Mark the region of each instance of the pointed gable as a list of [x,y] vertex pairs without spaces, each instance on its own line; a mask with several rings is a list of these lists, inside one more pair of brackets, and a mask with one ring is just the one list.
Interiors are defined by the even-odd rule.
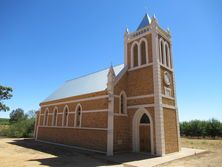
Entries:
[[137,29],[138,30],[143,28],[147,26],[151,23],[151,20],[148,14],[145,14],[145,15],[142,20],[140,24]]

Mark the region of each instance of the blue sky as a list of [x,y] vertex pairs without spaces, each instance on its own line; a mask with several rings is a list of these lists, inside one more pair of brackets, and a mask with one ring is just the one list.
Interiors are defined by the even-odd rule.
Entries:
[[[39,108],[38,104],[63,83],[64,81],[108,67],[111,63],[115,65],[123,63],[123,37],[126,26],[128,26],[130,31],[135,31],[141,20],[146,12],[151,16],[155,13],[160,25],[164,28],[169,27],[172,33],[173,49],[177,89],[177,93],[179,112],[181,121],[194,119],[208,119],[213,117],[222,120],[222,9],[222,1],[210,0],[188,0],[184,1],[172,0],[144,0],[118,1],[110,0],[78,1],[40,0],[36,1],[32,0],[0,0],[0,61],[1,67],[0,84],[10,86],[14,89],[12,99],[6,102],[12,110],[21,107],[26,111]],[[9,112],[0,112],[0,117],[8,117]]]

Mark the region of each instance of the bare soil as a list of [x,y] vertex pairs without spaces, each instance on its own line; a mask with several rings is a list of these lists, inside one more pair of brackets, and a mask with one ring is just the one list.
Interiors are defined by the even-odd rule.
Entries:
[[206,152],[205,153],[197,154],[197,155],[184,158],[176,160],[160,165],[159,167],[222,167],[222,140],[218,140],[202,139],[193,139],[181,138],[181,145],[182,147],[195,148],[206,150]]
[[[87,167],[102,166],[123,166],[122,163],[134,161],[147,158],[147,155],[140,155],[136,157],[138,155],[129,154],[117,155],[112,158],[108,158],[104,155],[90,152],[72,149],[54,145],[37,142],[32,139],[21,139],[8,138],[0,137],[0,167],[33,167],[37,166],[64,167],[83,166]],[[189,139],[181,138],[181,147],[197,148],[201,149],[208,150],[207,152],[184,158],[160,165],[159,167],[222,167],[222,140],[216,140],[194,139]],[[121,156],[125,158],[118,158],[123,160],[121,163],[114,160]]]

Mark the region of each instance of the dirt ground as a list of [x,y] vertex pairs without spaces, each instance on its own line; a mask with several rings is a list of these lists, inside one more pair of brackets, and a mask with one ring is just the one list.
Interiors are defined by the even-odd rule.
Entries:
[[[0,137],[0,167],[33,167],[38,166],[63,167],[84,166],[88,167],[101,166],[124,166],[120,164],[141,159],[145,159],[147,155],[139,155],[137,158],[135,155],[129,154],[129,156],[126,154],[124,155],[125,159],[124,161],[120,162],[115,161],[115,157],[113,158],[108,158],[103,155],[90,152],[71,149],[53,145],[36,142],[32,139],[16,139],[6,138]],[[197,155],[177,160],[164,164],[163,164],[158,167],[222,167],[222,140],[214,140],[192,139],[181,139],[181,143],[182,147],[198,148],[208,150],[208,152]],[[121,156],[120,154],[116,156]]]
[[207,150],[207,152],[203,153],[197,155],[184,158],[178,160],[172,161],[168,163],[160,165],[159,167],[222,167],[222,140],[217,140],[197,139],[188,139],[182,138],[181,141],[181,145],[182,147],[197,148],[205,150]]

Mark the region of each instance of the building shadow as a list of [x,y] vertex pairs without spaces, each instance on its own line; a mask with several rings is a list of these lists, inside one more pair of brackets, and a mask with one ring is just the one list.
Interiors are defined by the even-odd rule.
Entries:
[[28,139],[16,139],[11,142],[7,143],[11,144],[26,148],[31,149],[45,153],[52,154],[50,155],[56,156],[51,158],[35,159],[31,159],[28,161],[36,161],[40,162],[41,165],[46,165],[52,167],[70,167],[77,166],[86,167],[105,166],[116,165],[124,163],[151,158],[155,157],[147,154],[129,153],[119,153],[109,157],[104,154],[97,153],[89,151],[81,150],[78,149],[61,146],[45,143],[40,142],[30,138],[26,138]]

